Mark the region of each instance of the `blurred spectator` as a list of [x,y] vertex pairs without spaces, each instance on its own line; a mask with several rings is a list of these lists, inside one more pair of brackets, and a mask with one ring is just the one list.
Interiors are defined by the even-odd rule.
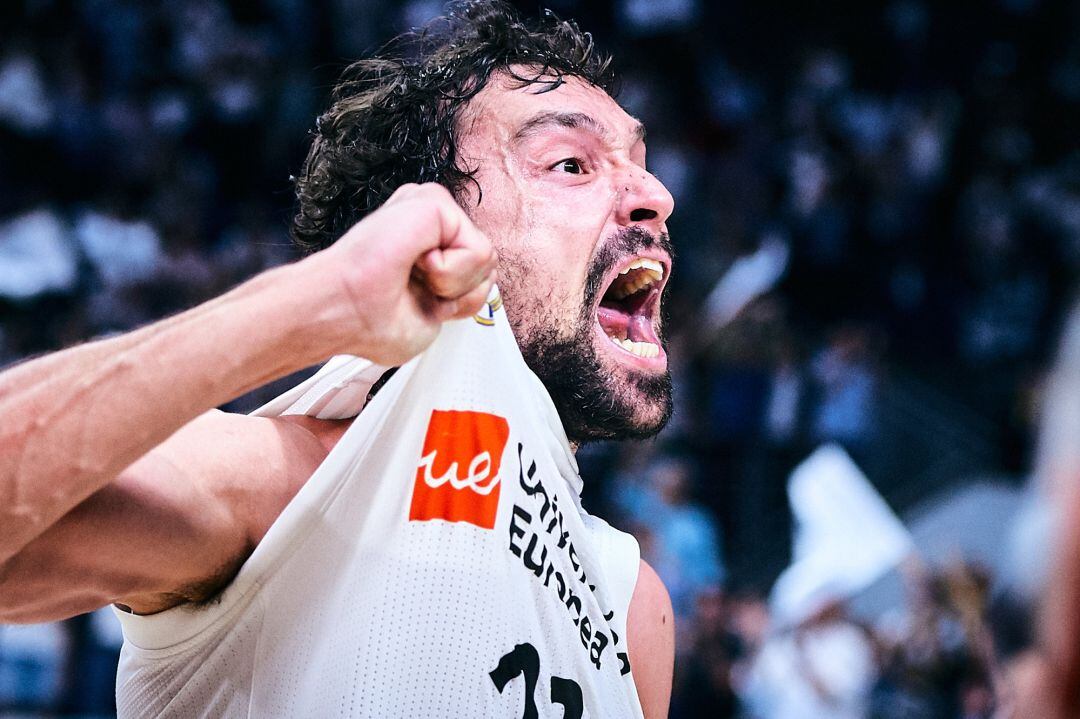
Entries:
[[75,235],[85,255],[101,281],[109,288],[120,287],[148,279],[155,273],[161,261],[161,249],[159,236],[150,224],[141,220],[132,221],[89,209],[78,217],[75,224]]
[[830,337],[828,345],[818,353],[811,364],[812,374],[820,393],[812,422],[813,437],[820,442],[837,442],[855,451],[864,450],[876,433],[875,416],[875,402],[878,383],[869,333],[859,327],[847,326],[839,329]]
[[903,719],[909,717],[944,719],[993,710],[992,649],[985,631],[987,578],[972,567],[956,566],[943,573],[930,572],[916,564],[907,564],[905,574],[908,590],[908,614],[899,625],[885,628],[881,634],[885,653],[882,679],[875,691],[873,717],[883,719]]
[[761,649],[744,681],[741,692],[753,716],[763,719],[863,719],[868,715],[870,695],[878,673],[877,658],[873,639],[867,630],[849,617],[842,600],[827,603],[813,615],[792,629],[772,635]]
[[616,487],[615,504],[649,533],[651,550],[645,556],[667,586],[677,619],[692,617],[696,603],[701,595],[720,586],[724,579],[719,531],[715,521],[702,506],[692,501],[689,494],[692,483],[691,465],[684,460],[661,456],[650,464],[644,474],[645,486],[630,482]]
[[781,339],[776,348],[776,356],[764,416],[764,426],[763,430],[766,441],[775,446],[788,446],[797,442],[804,431],[805,422],[804,418],[808,397],[808,384],[806,374],[799,361],[798,350],[791,339],[786,337]]
[[53,119],[53,109],[51,101],[47,95],[40,65],[34,56],[21,53],[14,53],[0,61],[0,121],[5,122],[24,135],[38,134],[47,130]]
[[52,624],[12,626],[0,625],[0,711],[23,711],[42,710],[54,707],[65,679],[63,662],[67,649],[65,636],[60,625]]
[[694,614],[688,623],[690,632],[684,632],[681,645],[677,644],[678,661],[676,702],[672,712],[675,717],[712,715],[718,717],[735,717],[739,707],[734,685],[735,666],[746,654],[746,640],[737,633],[731,616],[730,599],[718,587],[698,595]]
[[0,225],[0,296],[16,302],[29,300],[50,292],[67,293],[74,291],[77,280],[78,256],[68,229],[55,211],[47,207],[41,207],[11,219]]

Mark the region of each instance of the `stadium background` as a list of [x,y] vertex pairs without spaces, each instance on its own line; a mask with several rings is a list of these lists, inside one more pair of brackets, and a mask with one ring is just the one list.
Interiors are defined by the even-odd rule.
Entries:
[[[546,5],[592,31],[622,70],[621,102],[649,127],[649,164],[677,199],[670,227],[678,252],[668,311],[679,410],[672,425],[656,443],[589,447],[581,455],[588,507],[633,529],[676,600],[680,642],[673,716],[749,716],[753,703],[738,691],[766,631],[768,588],[790,559],[792,530],[784,483],[792,468],[821,442],[840,442],[904,519],[974,486],[1017,496],[1027,479],[1041,386],[1080,263],[1080,5],[1060,0],[821,2],[666,0],[552,0]],[[311,125],[343,63],[441,12],[440,2],[372,0],[155,1],[21,0],[0,7],[0,365],[93,337],[127,330],[209,298],[261,270],[294,258],[286,232],[293,203],[289,175],[301,166]],[[0,627],[0,711],[109,716],[116,645],[106,614],[28,630]],[[970,632],[933,645],[929,658],[904,657],[912,636],[874,627],[877,656],[868,701],[874,716],[989,717],[993,684]],[[930,626],[939,635],[974,612],[996,638],[1002,659],[1024,645],[1025,613],[1003,599],[992,566],[959,560],[924,575]],[[967,581],[978,587],[972,607],[958,606],[947,587]],[[233,402],[230,409],[250,410],[288,381]]]

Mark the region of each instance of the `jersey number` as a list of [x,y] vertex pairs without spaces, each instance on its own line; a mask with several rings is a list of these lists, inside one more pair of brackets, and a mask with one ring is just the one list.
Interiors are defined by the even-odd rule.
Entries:
[[[540,657],[534,646],[528,643],[516,645],[513,650],[503,656],[494,670],[488,673],[500,695],[511,680],[520,675],[524,677],[525,685],[525,705],[522,719],[537,719],[538,715],[535,696],[535,691],[540,672]],[[550,682],[550,695],[552,704],[561,704],[564,708],[564,719],[581,719],[583,715],[583,701],[581,688],[574,680],[552,676]]]

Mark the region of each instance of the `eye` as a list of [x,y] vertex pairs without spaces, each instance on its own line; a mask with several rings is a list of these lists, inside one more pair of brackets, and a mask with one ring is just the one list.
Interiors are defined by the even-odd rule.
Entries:
[[550,169],[557,170],[571,174],[584,174],[584,170],[580,162],[577,158],[566,158],[554,164]]

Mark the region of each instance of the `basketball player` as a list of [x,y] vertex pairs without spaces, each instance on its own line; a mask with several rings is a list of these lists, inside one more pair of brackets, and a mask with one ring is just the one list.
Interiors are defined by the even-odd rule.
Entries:
[[[265,272],[216,299],[140,330],[37,358],[0,374],[0,622],[52,621],[113,604],[152,627],[143,637],[186,622],[227,625],[234,617],[214,614],[242,568],[350,426],[350,420],[231,415],[213,408],[267,382],[344,352],[398,367],[431,345],[445,320],[470,317],[483,306],[496,276],[522,357],[547,389],[570,446],[597,439],[649,437],[659,431],[671,413],[670,382],[660,334],[659,297],[672,265],[665,224],[674,204],[669,193],[646,169],[643,127],[612,99],[609,63],[575,25],[548,17],[526,26],[503,3],[468,2],[406,49],[352,66],[335,89],[299,179],[294,236],[311,253],[301,261]],[[185,653],[196,639],[162,643],[140,654],[139,676],[123,714],[163,716],[229,716],[267,711],[309,715],[322,711],[352,716],[488,716],[517,667],[526,679],[524,716],[578,716],[666,716],[674,658],[670,599],[656,574],[636,556],[624,628],[635,701],[627,704],[587,677],[542,679],[536,695],[551,693],[551,703],[532,700],[538,658],[531,645],[519,644],[502,657],[481,657],[492,677],[461,685],[461,698],[405,695],[405,669],[375,687],[365,676],[386,670],[394,640],[343,668],[318,660],[333,642],[311,638],[303,664],[269,651],[290,629],[289,620],[252,630],[249,643],[240,623],[212,641],[227,654]],[[291,617],[322,617],[311,626],[346,635],[324,602],[338,593],[331,583],[288,588],[301,601]],[[395,600],[401,609],[456,601],[452,591],[428,582]],[[596,653],[592,663],[619,674],[613,651]],[[331,710],[322,694],[348,685],[344,695]],[[386,623],[398,608],[384,605],[373,621]],[[573,629],[587,645],[587,622],[577,617]],[[378,715],[371,692],[392,697]],[[302,677],[306,667],[333,667],[317,677]],[[438,653],[451,641],[441,637],[430,645]],[[491,597],[490,603],[514,603],[516,597]],[[453,645],[464,655],[472,637]],[[536,636],[563,629],[540,626]]]

